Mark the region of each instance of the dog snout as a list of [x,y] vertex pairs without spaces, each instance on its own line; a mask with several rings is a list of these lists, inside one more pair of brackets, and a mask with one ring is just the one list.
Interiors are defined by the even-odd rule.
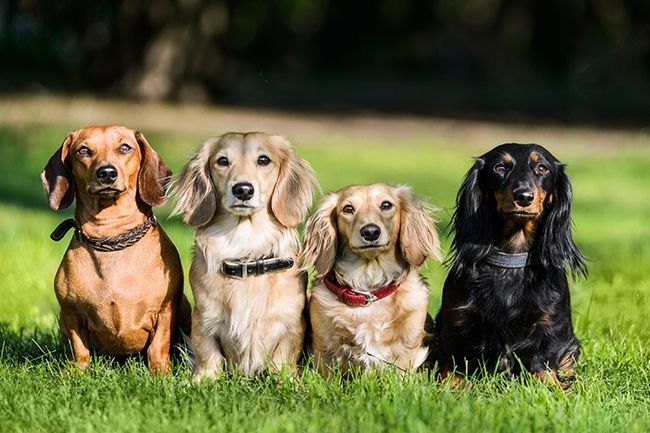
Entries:
[[253,196],[255,191],[253,185],[248,182],[239,182],[232,186],[232,194],[238,199],[244,201],[250,200]]
[[534,192],[529,188],[521,188],[513,191],[513,197],[515,202],[521,207],[528,207],[533,202],[534,198]]
[[96,173],[96,177],[101,184],[111,184],[115,182],[118,176],[118,172],[116,168],[112,165],[104,165],[99,168]]
[[363,239],[367,241],[374,241],[378,239],[381,233],[380,227],[375,224],[368,224],[363,226],[360,230],[360,234]]

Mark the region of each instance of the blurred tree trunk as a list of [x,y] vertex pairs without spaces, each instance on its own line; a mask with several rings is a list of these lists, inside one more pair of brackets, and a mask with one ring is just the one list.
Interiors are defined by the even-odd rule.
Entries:
[[[122,30],[122,43],[130,58],[121,86],[126,94],[149,99],[178,99],[207,100],[220,90],[218,84],[222,82],[226,60],[222,54],[221,38],[228,26],[228,7],[225,1],[192,0],[174,1],[165,0],[139,1],[123,0],[119,8],[122,22],[131,23]],[[140,34],[145,43],[141,50],[128,48],[133,35]]]

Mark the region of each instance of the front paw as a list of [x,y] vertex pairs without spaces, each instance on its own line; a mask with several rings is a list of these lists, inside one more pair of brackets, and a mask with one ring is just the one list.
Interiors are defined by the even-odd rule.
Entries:
[[221,369],[199,368],[195,367],[192,373],[192,379],[191,377],[192,382],[196,383],[204,381],[214,381],[218,379],[221,375]]

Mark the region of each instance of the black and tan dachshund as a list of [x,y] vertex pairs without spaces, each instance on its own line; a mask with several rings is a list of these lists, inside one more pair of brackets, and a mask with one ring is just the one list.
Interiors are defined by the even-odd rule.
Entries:
[[451,269],[444,285],[442,303],[436,321],[440,370],[443,378],[454,372],[454,383],[466,374],[482,370],[517,374],[524,368],[540,379],[567,389],[574,376],[580,345],[573,332],[569,291],[566,268],[570,268],[574,276],[587,273],[584,258],[572,239],[570,214],[572,189],[563,164],[544,148],[535,144],[502,144],[478,158],[467,174],[457,197],[457,206],[452,222],[455,234],[452,246]]

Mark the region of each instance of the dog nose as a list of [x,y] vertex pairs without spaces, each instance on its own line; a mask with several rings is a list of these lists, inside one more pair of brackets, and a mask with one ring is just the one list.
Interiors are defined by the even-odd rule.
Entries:
[[378,239],[381,233],[381,229],[377,225],[373,224],[368,224],[360,228],[360,233],[363,239],[367,241],[374,241]]
[[96,176],[100,183],[105,184],[109,184],[113,183],[117,179],[118,175],[117,169],[111,165],[106,165],[101,167],[97,171]]
[[534,194],[532,190],[528,189],[521,189],[513,192],[515,202],[522,207],[528,207],[532,203],[534,198]]
[[232,190],[233,195],[237,198],[243,201],[246,201],[253,197],[254,192],[254,188],[252,184],[247,182],[240,182],[233,185]]

